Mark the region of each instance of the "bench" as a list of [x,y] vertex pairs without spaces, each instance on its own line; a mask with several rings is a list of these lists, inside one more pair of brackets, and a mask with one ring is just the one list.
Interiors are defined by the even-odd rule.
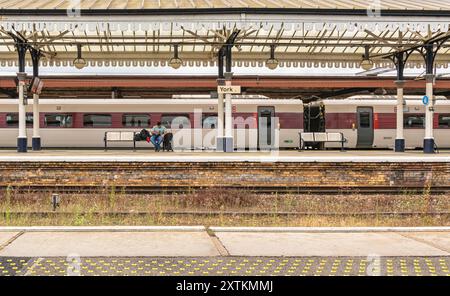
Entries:
[[136,143],[135,136],[138,132],[128,131],[112,131],[108,132],[105,132],[104,140],[105,150],[106,152],[108,148],[108,142],[133,142],[133,151],[136,151]]
[[300,137],[300,151],[305,149],[305,143],[334,143],[341,143],[341,151],[344,151],[344,145],[347,141],[344,136],[343,133],[337,132],[301,132],[299,133]]

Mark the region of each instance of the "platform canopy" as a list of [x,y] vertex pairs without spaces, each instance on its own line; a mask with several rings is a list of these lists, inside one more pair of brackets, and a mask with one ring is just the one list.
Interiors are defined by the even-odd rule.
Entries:
[[[393,67],[392,62],[382,56],[398,50],[417,46],[448,35],[450,20],[450,1],[446,0],[304,0],[109,0],[105,1],[85,0],[0,0],[0,66],[12,66],[17,64],[17,53],[12,35],[17,36],[45,54],[42,64],[70,66],[77,55],[77,49],[80,45],[82,56],[90,66],[165,66],[172,57],[177,45],[183,65],[196,66],[216,65],[218,51],[234,32],[238,32],[233,55],[234,65],[246,67],[263,66],[269,57],[272,44],[280,67],[358,67],[367,47],[376,67]],[[448,67],[450,56],[448,45],[444,42],[435,63],[437,67]],[[416,52],[408,61],[408,67],[419,67],[424,65],[422,56]]]

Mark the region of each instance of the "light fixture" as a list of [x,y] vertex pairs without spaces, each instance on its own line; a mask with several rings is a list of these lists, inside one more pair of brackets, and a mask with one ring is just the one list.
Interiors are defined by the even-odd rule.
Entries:
[[360,66],[363,70],[368,71],[372,69],[374,64],[372,60],[370,58],[369,50],[369,46],[365,46],[365,52],[363,56],[363,59],[360,65]]
[[274,70],[278,67],[279,63],[279,62],[275,57],[275,45],[271,45],[270,47],[271,47],[270,57],[266,62],[266,67],[270,69],[270,70]]
[[85,67],[87,63],[85,59],[82,58],[81,44],[77,44],[77,58],[73,61],[73,65],[78,69],[80,70],[84,68]]
[[174,56],[169,62],[169,66],[173,68],[174,69],[179,69],[182,65],[183,61],[179,58],[178,45],[174,45]]

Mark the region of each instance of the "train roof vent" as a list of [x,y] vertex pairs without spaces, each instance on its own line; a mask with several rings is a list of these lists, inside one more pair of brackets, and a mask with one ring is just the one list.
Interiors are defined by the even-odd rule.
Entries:
[[233,95],[232,98],[235,99],[270,99],[269,97],[262,95]]
[[[186,94],[184,95],[172,95],[172,99],[211,99],[214,98],[210,95],[192,95]],[[270,99],[269,97],[262,95],[232,95],[232,98],[235,99]]]
[[172,95],[172,99],[211,99],[211,95],[195,95],[184,94],[180,95]]

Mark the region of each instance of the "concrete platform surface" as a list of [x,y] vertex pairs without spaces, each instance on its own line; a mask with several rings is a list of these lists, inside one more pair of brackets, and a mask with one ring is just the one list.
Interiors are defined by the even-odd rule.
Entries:
[[19,233],[17,232],[0,232],[0,246],[4,245],[6,243],[13,238]]
[[[412,239],[404,236],[399,233],[325,233],[270,233],[266,232],[262,233],[236,232],[217,232],[216,235],[231,255],[236,256],[352,256],[367,256],[374,254],[381,256],[449,256],[450,253],[433,246],[428,243]],[[439,233],[438,236],[442,236],[446,240],[450,239],[450,233]]]
[[364,232],[360,229],[344,228],[339,232],[337,228],[328,232],[322,228],[312,228],[302,232],[300,228],[294,228],[291,233],[286,231],[290,228],[268,228],[271,232],[258,228],[246,228],[244,232],[236,228],[209,228],[213,236],[207,233],[206,229],[191,231],[173,231],[173,229],[155,228],[145,231],[137,226],[138,232],[129,227],[121,231],[115,227],[87,230],[62,227],[42,228],[42,232],[36,227],[28,231],[24,227],[20,236],[16,236],[17,232],[11,232],[11,228],[0,228],[0,241],[11,241],[9,245],[0,244],[0,257],[66,257],[74,254],[84,257],[175,257],[246,256],[250,257],[267,256],[282,256],[305,257],[311,256],[328,257],[339,257],[344,256],[355,257],[376,255],[380,256],[403,257],[415,256],[430,257],[437,256],[450,257],[450,229],[440,228],[429,228],[428,232],[419,227],[416,233],[411,227],[402,232],[402,228],[393,228],[390,233],[381,227],[378,233],[374,227]]
[[65,257],[74,254],[81,256],[103,256],[107,257],[124,256],[215,256],[219,254],[213,243],[206,232],[90,232],[32,232],[25,233],[0,251],[0,256],[5,257],[41,257],[45,256],[54,257],[61,256]]
[[402,234],[405,236],[423,242],[450,253],[450,234],[448,233],[447,232],[444,236],[442,233],[436,232],[430,232],[426,233],[414,232],[416,233]]
[[51,161],[60,162],[151,162],[159,161],[164,162],[239,162],[243,161],[256,162],[450,162],[450,150],[444,150],[437,154],[425,154],[420,151],[408,151],[404,153],[397,153],[387,150],[349,150],[345,153],[338,150],[318,151],[284,151],[262,152],[246,152],[220,153],[212,151],[196,152],[191,151],[167,153],[142,150],[135,152],[128,150],[110,150],[106,152],[101,150],[45,150],[38,152],[31,151],[25,154],[19,154],[14,150],[0,150],[0,162],[37,162],[47,162]]

